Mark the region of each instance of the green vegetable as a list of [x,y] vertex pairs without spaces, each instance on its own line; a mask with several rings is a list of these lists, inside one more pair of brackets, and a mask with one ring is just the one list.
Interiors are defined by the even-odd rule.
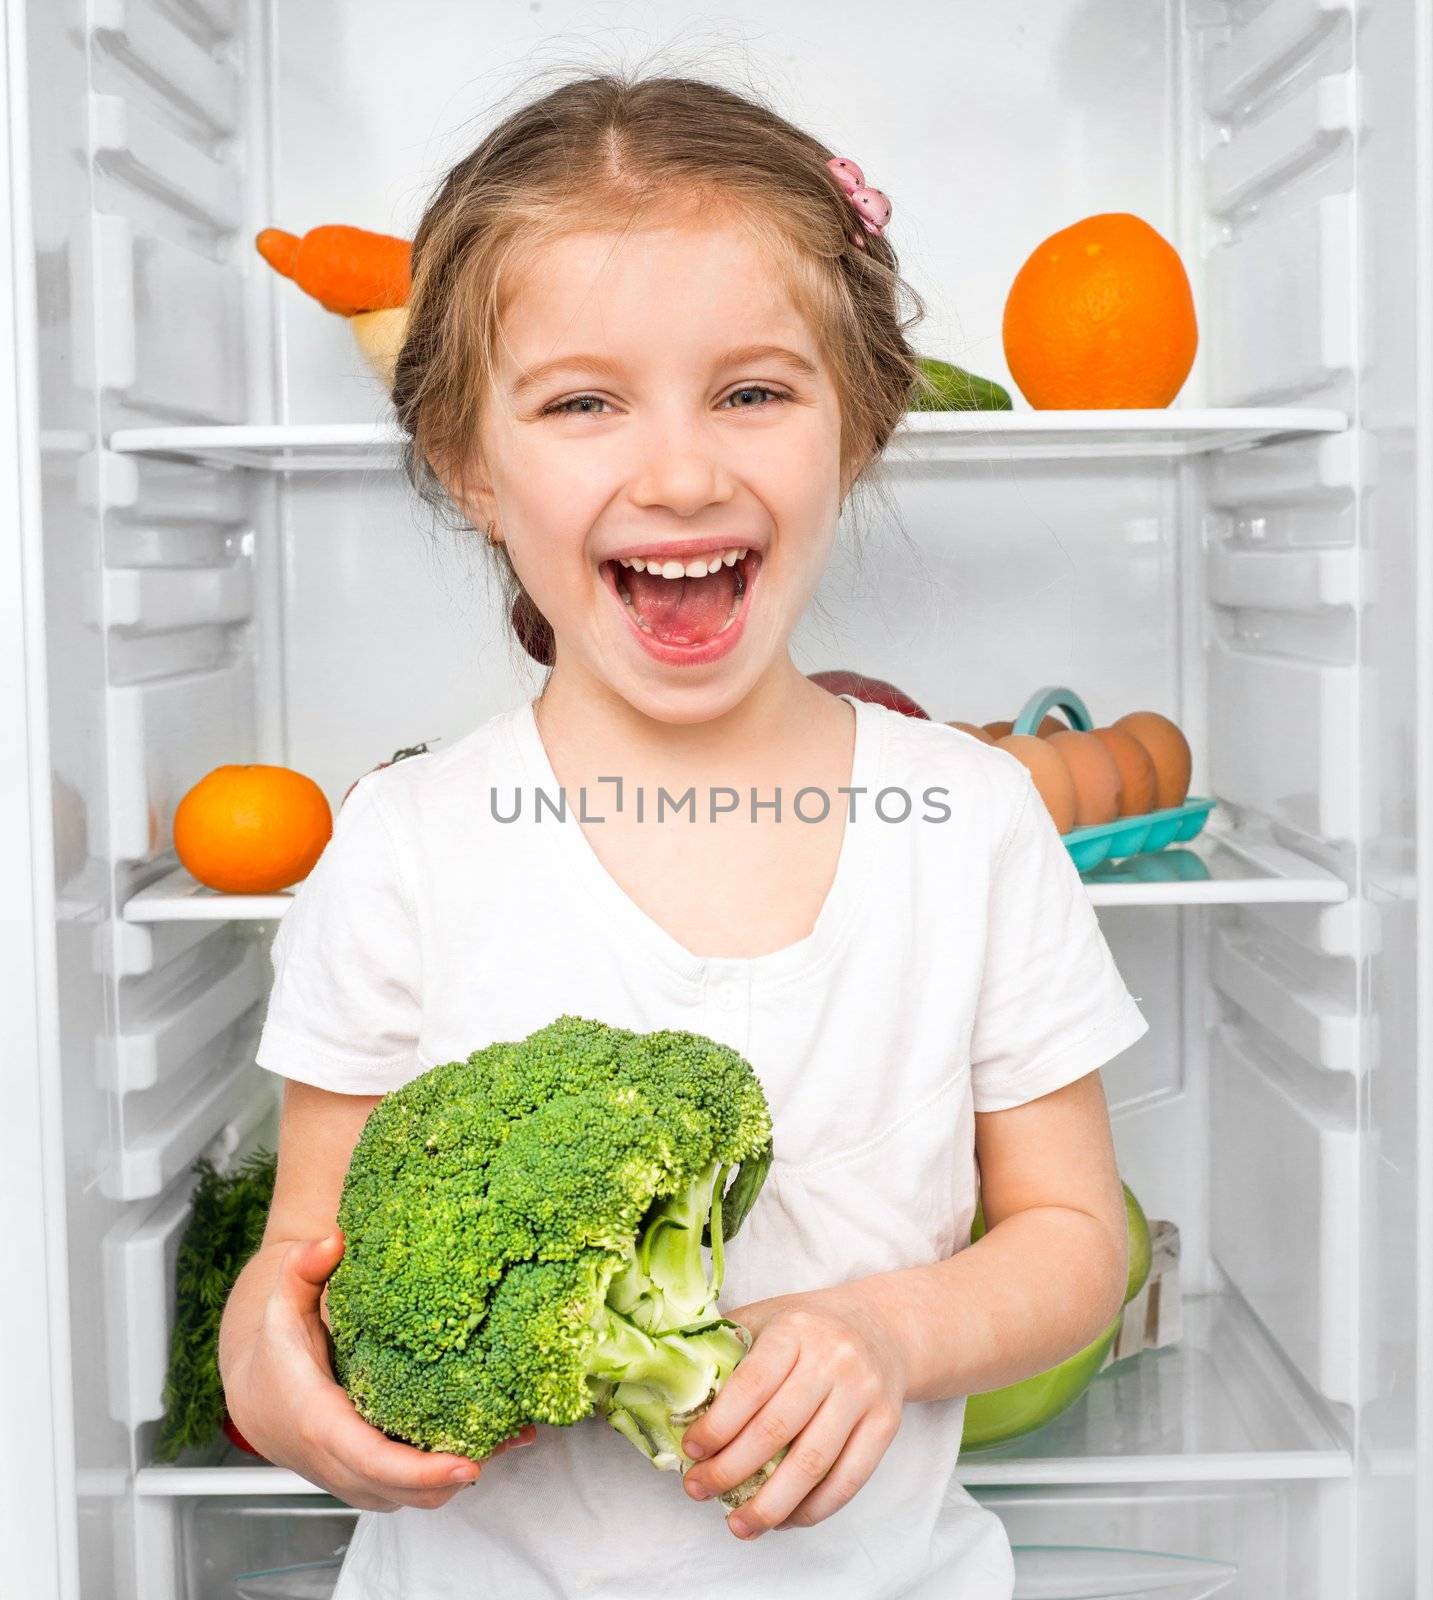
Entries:
[[178,1248],[175,1271],[176,1311],[163,1399],[165,1410],[153,1454],[158,1461],[173,1461],[184,1448],[204,1448],[218,1435],[227,1410],[218,1365],[218,1337],[223,1308],[240,1270],[260,1245],[274,1188],[276,1156],[260,1149],[229,1173],[221,1174],[205,1159],[194,1164],[199,1180],[193,1194],[191,1216]]
[[928,357],[917,357],[917,363],[921,370],[922,380],[914,387],[909,407],[913,411],[987,410],[1013,410],[1013,404],[1008,391],[994,381],[979,377],[949,363]]
[[[434,1067],[378,1102],[354,1149],[337,1217],[347,1246],[328,1288],[337,1373],[362,1417],[390,1435],[425,1448],[482,1457],[530,1421],[567,1426],[598,1411],[661,1470],[688,1470],[680,1436],[709,1404],[749,1348],[750,1335],[717,1311],[726,1246],[755,1200],[771,1161],[772,1118],[760,1083],[743,1056],[712,1039],[684,1031],[637,1032],[566,1014],[520,1041],[493,1044],[461,1060]],[[780,1456],[722,1499],[740,1505],[769,1476]]]

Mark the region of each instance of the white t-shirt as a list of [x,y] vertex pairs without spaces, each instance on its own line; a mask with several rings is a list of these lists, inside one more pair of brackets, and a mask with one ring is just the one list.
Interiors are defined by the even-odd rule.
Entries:
[[[452,746],[366,775],[340,811],[332,839],[281,925],[272,950],[276,976],[257,1060],[275,1072],[342,1093],[387,1093],[428,1068],[573,1013],[641,1031],[678,1027],[710,1035],[745,1054],[762,1080],[774,1117],[774,1165],[727,1259],[724,1307],[946,1259],[967,1243],[976,1197],[972,1113],[1011,1108],[1082,1077],[1134,1042],[1148,1027],[1120,977],[1077,873],[1022,765],[969,735],[849,697],[857,715],[851,799],[835,878],[811,933],[759,957],[697,957],[645,913],[605,869],[584,834],[571,793],[566,818],[534,813],[535,789],[560,796],[529,702],[494,716]],[[965,1401],[908,1402],[900,1430],[855,1500],[820,1524],[738,1541],[718,1503],[697,1503],[600,1417],[566,1428],[539,1426],[535,1446],[503,1453],[442,1509],[361,1514],[335,1600],[629,1599],[656,1590],[702,1600],[810,1596],[830,1600],[1010,1600],[1013,1562],[1002,1524],[953,1481]],[[588,818],[611,807],[611,785],[586,798]]]

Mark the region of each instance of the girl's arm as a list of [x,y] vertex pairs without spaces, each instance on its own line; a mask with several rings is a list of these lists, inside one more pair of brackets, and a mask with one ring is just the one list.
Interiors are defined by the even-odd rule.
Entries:
[[791,1451],[768,1483],[729,1522],[742,1537],[819,1522],[841,1508],[862,1488],[896,1434],[904,1401],[943,1399],[998,1388],[1043,1370],[1088,1344],[1113,1318],[1122,1302],[1127,1270],[1127,1224],[1101,1080],[1098,1071],[1012,1109],[976,1115],[976,1147],[988,1233],[946,1261],[867,1277],[830,1289],[769,1299],[727,1313],[759,1336],[707,1413],[684,1434],[683,1449],[702,1462],[684,1478],[688,1492],[702,1499],[740,1484],[788,1443]]
[[993,1390],[1045,1370],[1091,1342],[1121,1308],[1127,1275],[1128,1227],[1100,1073],[1095,1071],[1060,1089],[1008,1110],[975,1115],[975,1138],[983,1209],[989,1231],[971,1246],[936,1264],[871,1277],[846,1286],[857,1304],[864,1303],[900,1351],[910,1400],[935,1400]]
[[[274,1195],[261,1248],[241,1271],[224,1311],[219,1339],[219,1363],[228,1408],[238,1430],[269,1460],[291,1468],[349,1504],[363,1509],[391,1511],[402,1505],[436,1507],[480,1475],[479,1463],[458,1455],[422,1451],[390,1439],[363,1421],[332,1374],[320,1304],[323,1288],[342,1255],[342,1237],[335,1226],[343,1179],[360,1132],[378,1097],[334,1093],[291,1080],[285,1084]],[[525,1429],[517,1438],[530,1439],[535,1430]]]

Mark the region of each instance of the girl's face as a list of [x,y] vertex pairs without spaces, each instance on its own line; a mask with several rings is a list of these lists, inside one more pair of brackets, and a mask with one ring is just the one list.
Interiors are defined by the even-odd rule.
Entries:
[[569,236],[543,249],[512,293],[468,492],[484,525],[495,521],[519,576],[555,632],[558,675],[604,685],[647,716],[694,723],[717,716],[742,701],[767,672],[790,670],[786,644],[827,562],[840,507],[840,419],[836,393],[808,329],[744,232],[715,218],[635,233],[597,232]]

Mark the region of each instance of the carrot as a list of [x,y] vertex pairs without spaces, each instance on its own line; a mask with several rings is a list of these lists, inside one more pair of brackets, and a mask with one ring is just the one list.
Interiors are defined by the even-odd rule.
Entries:
[[400,307],[406,303],[411,285],[410,268],[411,244],[406,240],[346,225],[337,224],[316,226],[300,238],[277,228],[264,228],[255,239],[259,252],[275,271],[292,280],[332,313],[348,316],[370,311]]

